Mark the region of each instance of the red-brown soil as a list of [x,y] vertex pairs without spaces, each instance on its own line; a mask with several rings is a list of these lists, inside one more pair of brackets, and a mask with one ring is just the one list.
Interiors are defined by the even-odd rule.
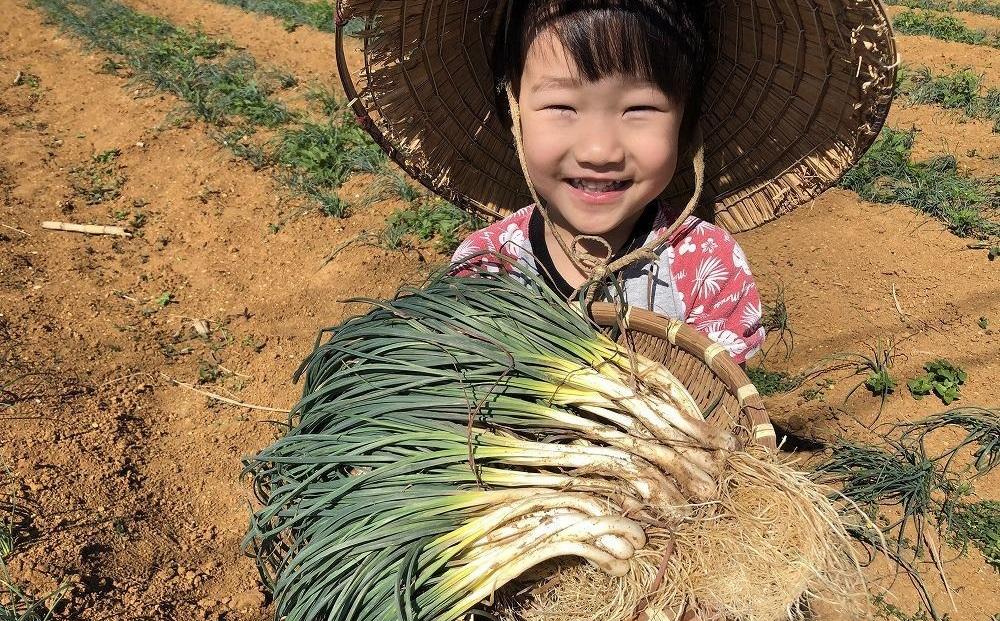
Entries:
[[[338,301],[353,296],[387,297],[403,282],[418,282],[446,258],[429,248],[397,253],[355,244],[323,267],[330,249],[380,225],[397,204],[388,201],[337,220],[306,211],[265,172],[254,172],[215,143],[201,124],[168,122],[178,103],[166,95],[137,99],[123,79],[98,72],[103,57],[57,31],[23,2],[8,2],[0,13],[0,295],[0,383],[11,386],[13,406],[0,411],[0,466],[11,469],[4,494],[16,493],[32,518],[9,565],[14,580],[36,595],[69,584],[60,619],[268,619],[272,613],[252,562],[239,551],[251,498],[240,479],[241,461],[273,440],[280,413],[225,405],[172,382],[194,384],[239,401],[280,409],[290,407],[300,391],[289,379],[320,328],[336,323],[360,308]],[[860,203],[852,193],[834,190],[783,219],[739,236],[768,301],[785,286],[796,349],[786,361],[775,346],[767,360],[774,367],[800,372],[835,352],[858,351],[886,336],[900,340],[897,378],[913,377],[924,361],[943,355],[970,372],[961,403],[1000,406],[1000,265],[909,208]],[[130,4],[184,24],[198,19],[208,32],[225,34],[259,58],[307,79],[334,83],[330,36],[303,28],[288,34],[277,21],[206,2],[130,0]],[[800,390],[768,401],[773,418],[796,431],[827,438],[875,418],[879,403],[863,390],[843,401],[853,381],[841,378],[822,398],[805,401]],[[961,155],[972,149],[997,151],[996,137],[981,123],[958,123],[954,116],[921,107],[893,112],[893,123],[923,127],[928,153],[947,146],[971,171],[996,173],[996,160]],[[974,552],[947,567],[957,606],[952,620],[983,619],[1000,610],[997,575]],[[119,172],[125,179],[120,198],[89,206],[72,191],[73,170],[111,147],[120,149]],[[41,220],[111,223],[114,210],[134,211],[134,201],[148,201],[142,234],[128,240],[43,231]],[[903,37],[901,47],[977,66],[1000,84],[996,52],[971,46],[966,58]],[[881,421],[913,419],[945,408],[929,398],[917,403],[901,390],[887,402]],[[895,583],[890,600],[912,611],[916,602],[902,581]],[[976,487],[984,498],[998,498],[995,479]],[[38,86],[13,80],[19,71],[38,76]],[[980,316],[988,317],[990,330],[976,325]],[[940,587],[934,587],[939,603],[948,601]],[[169,291],[170,304],[156,302]],[[211,330],[199,337],[195,325]]]

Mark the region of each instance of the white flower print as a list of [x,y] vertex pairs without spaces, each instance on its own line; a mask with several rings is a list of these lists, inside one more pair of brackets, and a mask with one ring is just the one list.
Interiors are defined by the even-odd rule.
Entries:
[[698,247],[692,242],[690,235],[683,240],[683,241],[679,249],[679,255],[683,255],[690,252],[694,252]]
[[745,254],[739,245],[734,244],[733,249],[733,263],[735,268],[743,270],[745,274],[750,275],[750,269]]
[[686,320],[687,323],[692,324],[704,313],[704,305],[700,305],[693,308],[692,309]]
[[707,253],[711,253],[715,251],[718,247],[718,245],[714,238],[709,237],[701,244],[701,248],[702,252]]
[[517,247],[523,247],[525,239],[523,230],[515,223],[510,223],[504,231],[499,234],[498,243],[501,248],[508,252],[513,252],[515,248],[508,247],[508,244]]
[[720,331],[711,332],[707,335],[710,339],[726,348],[732,355],[739,355],[747,349],[747,344],[736,334],[728,330],[722,330]]
[[477,250],[477,245],[473,237],[471,236],[464,240],[454,252],[452,262],[456,263],[460,262],[470,256],[476,254]]
[[686,270],[681,270],[676,273],[675,274],[675,280],[676,282],[680,282],[687,278],[687,274]]
[[703,220],[699,220],[697,224],[693,230],[693,233],[697,235],[705,235],[712,231],[713,225],[708,222]]
[[697,329],[705,333],[721,332],[725,326],[725,319],[712,319],[698,323]]
[[697,269],[695,277],[694,290],[695,294],[700,291],[707,295],[715,295],[720,291],[723,283],[729,276],[728,271],[718,257],[708,257],[701,262]]
[[759,325],[762,317],[762,308],[760,302],[755,304],[751,302],[746,305],[743,310],[741,320],[741,325],[745,328],[751,328]]

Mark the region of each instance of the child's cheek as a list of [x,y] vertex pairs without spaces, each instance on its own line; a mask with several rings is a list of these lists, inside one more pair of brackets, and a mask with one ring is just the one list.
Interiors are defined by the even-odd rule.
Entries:
[[528,121],[522,124],[525,158],[529,173],[538,190],[544,191],[553,187],[560,182],[563,173],[561,166],[569,151],[567,136],[568,132],[566,128],[555,127],[551,124]]

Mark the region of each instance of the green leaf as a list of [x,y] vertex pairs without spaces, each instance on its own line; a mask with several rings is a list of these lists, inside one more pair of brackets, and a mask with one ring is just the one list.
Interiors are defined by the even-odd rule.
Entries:
[[931,393],[934,388],[929,376],[925,375],[912,379],[907,382],[908,387],[911,393],[915,398],[919,399]]

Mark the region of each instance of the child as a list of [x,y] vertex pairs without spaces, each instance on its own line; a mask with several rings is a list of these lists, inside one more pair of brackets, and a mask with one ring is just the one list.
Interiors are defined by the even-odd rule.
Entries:
[[741,248],[725,230],[692,216],[661,244],[654,243],[681,214],[675,205],[660,197],[673,178],[680,156],[693,150],[705,65],[703,24],[696,8],[662,3],[657,11],[631,11],[624,7],[600,8],[569,7],[562,3],[535,3],[511,15],[509,41],[494,69],[497,84],[509,85],[520,119],[525,173],[548,212],[548,223],[537,205],[529,206],[469,236],[454,253],[453,262],[460,267],[468,256],[488,251],[503,253],[539,272],[550,286],[567,299],[589,279],[585,268],[573,260],[571,242],[580,235],[582,249],[594,257],[615,259],[653,242],[652,256],[642,257],[623,270],[625,301],[674,318],[682,318],[724,346],[739,364],[758,351],[765,335],[758,291]]
[[[761,224],[816,196],[849,168],[876,136],[891,102],[895,55],[886,18],[877,0],[836,0],[821,7],[810,0],[763,6],[752,0],[705,3],[694,0],[513,0],[500,6],[469,0],[445,0],[436,4],[359,0],[345,4],[339,20],[362,17],[373,30],[365,38],[365,89],[358,98],[351,80],[344,87],[371,133],[410,174],[455,203],[493,215],[510,214],[467,238],[452,257],[459,274],[469,269],[468,258],[486,251],[503,253],[536,272],[565,297],[612,274],[624,283],[625,301],[685,321],[724,346],[740,364],[758,351],[764,338],[759,294],[743,251],[726,230],[690,214],[703,201],[714,203],[716,219],[734,233]],[[342,77],[348,75],[342,40],[337,49]]]

